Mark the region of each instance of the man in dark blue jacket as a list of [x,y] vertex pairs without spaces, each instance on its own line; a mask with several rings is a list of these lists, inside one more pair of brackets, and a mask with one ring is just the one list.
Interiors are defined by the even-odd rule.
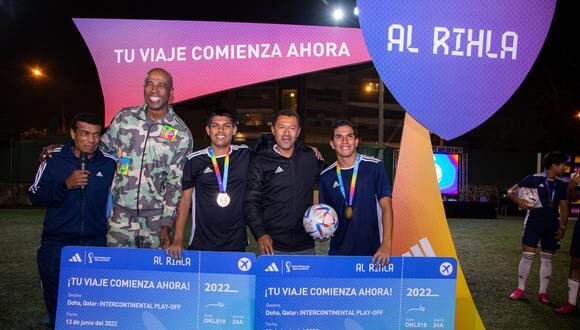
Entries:
[[39,274],[42,284],[45,303],[54,327],[57,302],[61,251],[64,246],[72,245],[91,246],[106,246],[107,220],[106,209],[107,201],[116,165],[113,157],[98,150],[103,124],[97,117],[88,113],[80,113],[73,118],[70,130],[72,141],[53,151],[53,156],[40,165],[34,183],[29,190],[29,196],[33,205],[46,207],[41,243],[37,253],[37,259]]

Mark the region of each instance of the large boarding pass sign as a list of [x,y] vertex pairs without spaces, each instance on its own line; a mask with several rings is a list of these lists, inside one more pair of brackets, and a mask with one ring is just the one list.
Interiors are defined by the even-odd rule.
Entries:
[[275,256],[258,258],[256,269],[256,329],[395,329],[424,328],[453,329],[455,316],[456,260],[452,258],[415,258],[393,257],[388,266],[381,268],[374,267],[369,257],[333,257]]
[[68,247],[62,251],[59,297],[56,324],[58,328],[177,329],[335,329],[454,328],[456,261],[450,258],[392,258],[391,264],[381,269],[374,267],[368,257],[324,257],[280,256],[255,258],[251,253],[185,252],[182,262],[167,257],[164,251],[151,250]]
[[253,329],[254,303],[254,278],[255,256],[249,253],[184,252],[181,262],[167,257],[165,251],[158,250],[67,247],[62,250],[56,328],[89,328],[146,329]]

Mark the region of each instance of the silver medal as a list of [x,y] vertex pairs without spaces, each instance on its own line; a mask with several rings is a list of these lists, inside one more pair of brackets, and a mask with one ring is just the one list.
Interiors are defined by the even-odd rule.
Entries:
[[220,207],[224,207],[228,206],[230,202],[230,198],[228,194],[226,193],[219,193],[217,199],[217,203]]

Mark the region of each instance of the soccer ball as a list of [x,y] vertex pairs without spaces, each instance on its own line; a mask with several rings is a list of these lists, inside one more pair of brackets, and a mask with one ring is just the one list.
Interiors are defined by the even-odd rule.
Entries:
[[303,220],[303,226],[308,234],[315,239],[322,240],[330,238],[336,230],[338,226],[338,217],[336,211],[331,206],[324,204],[315,204],[306,211]]

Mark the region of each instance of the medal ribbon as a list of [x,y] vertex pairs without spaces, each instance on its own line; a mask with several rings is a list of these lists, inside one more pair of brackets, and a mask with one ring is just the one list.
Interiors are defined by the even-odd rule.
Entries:
[[554,183],[554,187],[552,190],[548,181],[546,176],[544,179],[546,185],[547,193],[548,191],[549,204],[551,204],[552,205],[555,199],[555,180]]
[[341,173],[340,167],[337,160],[336,170],[340,190],[343,197],[348,206],[351,206],[354,198],[355,189],[358,172],[361,157],[359,153],[357,155],[354,168],[350,186],[349,199],[347,200],[344,186],[342,178]]
[[224,169],[223,182],[220,172],[218,163],[213,150],[212,147],[209,147],[209,154],[211,158],[214,169],[216,175],[220,193],[224,193],[226,192],[227,184],[229,169],[229,154],[230,148],[226,154],[224,162]]

